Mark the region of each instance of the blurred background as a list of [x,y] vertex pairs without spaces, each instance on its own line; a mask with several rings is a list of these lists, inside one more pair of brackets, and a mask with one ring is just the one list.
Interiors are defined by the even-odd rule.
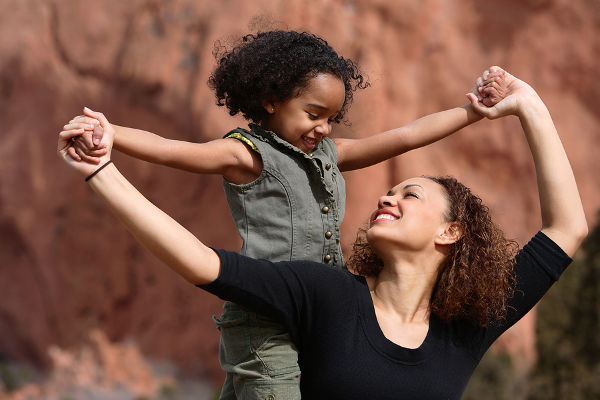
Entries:
[[[57,132],[86,106],[104,113],[112,123],[150,130],[166,137],[192,141],[212,140],[246,121],[217,106],[206,82],[214,66],[214,43],[231,44],[247,33],[275,28],[305,30],[321,35],[344,56],[357,60],[372,86],[357,93],[348,118],[351,124],[335,126],[333,136],[362,137],[406,124],[420,116],[464,104],[476,78],[490,65],[499,65],[535,87],[550,109],[574,169],[591,230],[596,227],[600,205],[600,0],[221,0],[0,0],[0,383],[0,399],[213,399],[223,378],[217,362],[218,334],[210,315],[220,314],[221,302],[182,281],[139,246],[83,182],[56,157]],[[600,399],[600,235],[596,228],[566,274],[533,312],[503,336],[481,363],[465,395],[465,399]],[[364,170],[347,174],[347,209],[342,234],[346,255],[358,227],[364,224],[381,194],[406,177],[424,174],[452,174],[472,188],[491,208],[507,235],[523,244],[541,227],[533,164],[517,119],[508,118],[495,121],[482,121],[442,141]],[[144,195],[212,246],[236,250],[241,246],[225,201],[219,176],[201,176],[154,165],[114,153],[115,163]]]

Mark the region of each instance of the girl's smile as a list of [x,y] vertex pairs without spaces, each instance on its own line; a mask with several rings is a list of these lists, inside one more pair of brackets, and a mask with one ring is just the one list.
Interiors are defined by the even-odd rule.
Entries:
[[308,81],[305,87],[298,89],[298,95],[283,101],[266,102],[264,106],[266,110],[270,115],[264,127],[274,132],[280,137],[306,153],[311,153],[322,139],[330,134],[333,121],[345,102],[345,88],[341,79],[334,75],[326,73],[320,73]]

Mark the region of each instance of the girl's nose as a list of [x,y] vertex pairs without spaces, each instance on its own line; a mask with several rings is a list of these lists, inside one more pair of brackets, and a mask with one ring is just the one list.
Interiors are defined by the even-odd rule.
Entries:
[[331,132],[332,128],[331,124],[329,120],[325,120],[325,121],[319,124],[315,127],[315,132],[323,136],[328,136]]

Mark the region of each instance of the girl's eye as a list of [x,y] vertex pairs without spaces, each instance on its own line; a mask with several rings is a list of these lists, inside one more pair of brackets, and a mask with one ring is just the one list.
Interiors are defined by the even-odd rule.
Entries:
[[419,197],[416,193],[412,192],[407,192],[404,194],[404,198],[409,197],[413,197],[417,199],[419,199]]
[[316,115],[309,112],[307,112],[308,115],[311,120],[317,120],[319,117]]

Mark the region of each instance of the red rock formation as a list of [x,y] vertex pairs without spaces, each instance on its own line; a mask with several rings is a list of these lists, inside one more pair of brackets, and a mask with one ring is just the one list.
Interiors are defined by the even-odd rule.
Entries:
[[[220,137],[227,129],[245,123],[217,106],[205,83],[213,66],[212,50],[215,40],[229,41],[266,22],[252,16],[269,14],[278,26],[312,31],[323,36],[345,56],[357,59],[373,85],[358,95],[349,117],[353,125],[335,127],[334,136],[360,137],[396,127],[428,113],[462,104],[478,73],[497,63],[533,85],[548,104],[572,162],[590,222],[599,206],[600,88],[597,58],[600,48],[600,6],[592,0],[513,0],[500,2],[427,0],[395,2],[379,0],[249,1],[233,0],[217,2],[147,0],[88,2],[72,0],[0,0],[0,262],[0,351],[5,357],[50,366],[47,350],[51,346],[70,347],[84,341],[91,329],[102,329],[113,342],[133,336],[146,357],[173,360],[187,367],[202,364],[215,381],[221,380],[216,360],[218,336],[209,315],[219,312],[220,302],[185,283],[149,256],[130,237],[80,179],[62,165],[53,152],[59,128],[86,105],[104,112],[113,123],[147,129],[172,138],[201,141]],[[540,225],[532,162],[516,119],[483,121],[446,140],[366,170],[347,174],[348,206],[343,231],[346,249],[378,198],[392,184],[414,174],[453,174],[472,187],[493,209],[508,234],[523,243]],[[217,177],[192,175],[115,155],[115,162],[144,194],[208,243],[231,249],[240,247]],[[535,358],[532,318],[510,330],[510,347],[527,365]]]

